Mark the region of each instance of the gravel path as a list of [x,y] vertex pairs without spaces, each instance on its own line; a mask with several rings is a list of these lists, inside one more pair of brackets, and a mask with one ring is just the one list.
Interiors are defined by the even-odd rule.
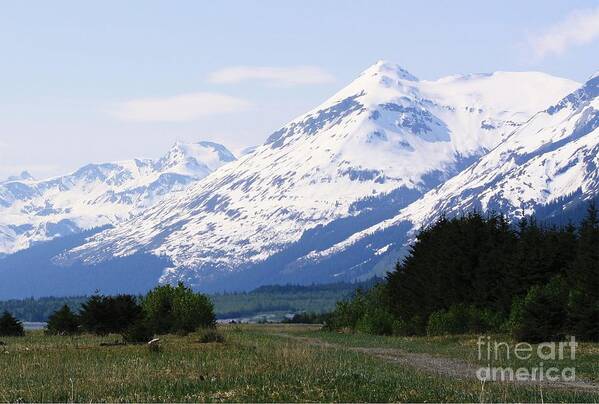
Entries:
[[[327,348],[342,349],[366,354],[379,358],[388,362],[412,367],[426,372],[438,374],[444,376],[463,379],[477,379],[476,371],[481,366],[459,359],[435,356],[425,353],[414,353],[395,348],[349,347],[324,341],[316,338],[298,336],[282,333],[276,333],[271,335],[288,338],[311,345]],[[510,383],[514,383],[522,385],[532,385],[544,388],[550,388],[567,389],[590,393],[599,393],[599,384],[594,383],[582,380],[570,381],[542,381],[529,380],[525,381],[510,381]]]

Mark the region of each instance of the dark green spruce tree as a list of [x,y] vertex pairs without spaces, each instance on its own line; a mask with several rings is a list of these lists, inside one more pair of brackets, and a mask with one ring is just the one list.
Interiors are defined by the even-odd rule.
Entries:
[[74,334],[79,332],[79,321],[78,316],[74,314],[71,310],[68,305],[64,304],[60,309],[56,311],[49,317],[47,325],[47,333],[55,335],[67,335]]
[[595,203],[590,204],[586,218],[582,221],[579,232],[579,241],[576,256],[571,266],[569,273],[571,288],[568,307],[571,333],[581,340],[599,341],[599,214]]
[[0,318],[0,336],[24,336],[24,329],[22,323],[14,317],[6,310]]

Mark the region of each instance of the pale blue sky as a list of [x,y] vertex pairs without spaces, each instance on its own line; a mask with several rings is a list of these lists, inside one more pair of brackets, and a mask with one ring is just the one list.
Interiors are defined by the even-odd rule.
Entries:
[[38,178],[61,173],[88,162],[159,156],[176,140],[191,142],[206,139],[220,142],[235,150],[262,142],[268,135],[289,120],[323,101],[380,58],[398,63],[419,78],[432,79],[451,74],[503,70],[537,70],[581,81],[599,69],[599,2],[595,1],[371,1],[106,1],[91,2],[54,0],[50,2],[2,1],[0,15],[0,178],[27,169]]

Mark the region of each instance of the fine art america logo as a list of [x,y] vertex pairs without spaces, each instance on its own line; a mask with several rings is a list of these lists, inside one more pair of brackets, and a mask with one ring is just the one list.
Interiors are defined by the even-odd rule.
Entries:
[[[482,381],[575,381],[575,367],[559,367],[559,361],[569,360],[575,361],[577,344],[574,335],[566,341],[556,342],[544,342],[534,346],[526,342],[522,342],[510,345],[506,342],[495,341],[488,336],[480,336],[477,341],[478,353],[478,360],[489,364],[488,366],[479,368],[476,373],[478,379]],[[511,363],[518,363],[518,361],[532,365],[527,366],[510,366]],[[491,366],[492,362],[506,363],[506,366]],[[549,361],[551,367],[544,363]]]

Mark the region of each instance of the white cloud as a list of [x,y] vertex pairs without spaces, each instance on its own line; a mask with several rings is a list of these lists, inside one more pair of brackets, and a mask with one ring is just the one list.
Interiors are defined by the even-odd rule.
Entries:
[[192,93],[160,98],[146,98],[130,100],[118,104],[113,112],[118,117],[126,121],[145,122],[184,122],[197,120],[201,118],[218,114],[237,112],[246,109],[250,106],[249,102],[243,99],[223,94],[204,92]]
[[543,33],[533,36],[529,40],[529,44],[536,56],[541,58],[551,54],[559,55],[572,46],[583,45],[591,42],[599,37],[599,7],[592,9],[585,9],[575,10],[558,23],[552,26]]
[[330,74],[317,66],[273,67],[263,67],[238,66],[220,69],[210,74],[209,81],[218,84],[225,84],[238,83],[244,81],[263,81],[275,85],[292,86],[296,85],[319,84],[334,82],[334,77]]

